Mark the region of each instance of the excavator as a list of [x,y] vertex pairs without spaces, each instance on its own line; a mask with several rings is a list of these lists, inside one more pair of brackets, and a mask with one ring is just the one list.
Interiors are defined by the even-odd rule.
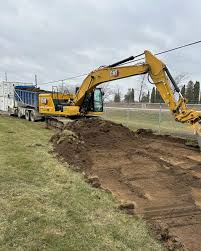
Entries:
[[87,75],[76,94],[61,94],[43,93],[39,95],[39,113],[44,115],[50,123],[54,121],[60,122],[62,125],[63,121],[61,117],[93,116],[100,116],[103,112],[103,100],[102,98],[103,94],[100,88],[96,88],[101,84],[107,82],[144,74],[148,74],[148,78],[151,83],[155,85],[165,103],[169,108],[175,120],[181,123],[185,123],[191,126],[198,138],[198,143],[201,149],[201,112],[190,109],[187,106],[187,99],[182,96],[180,90],[170,72],[165,64],[149,51],[145,50],[143,54],[145,59],[145,63],[130,65],[123,65],[135,59],[134,55],[125,59],[110,65],[98,68]]

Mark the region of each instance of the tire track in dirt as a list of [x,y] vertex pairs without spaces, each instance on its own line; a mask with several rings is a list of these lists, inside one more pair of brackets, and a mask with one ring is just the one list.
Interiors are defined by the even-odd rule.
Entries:
[[122,126],[111,122],[94,119],[80,120],[69,123],[66,127],[64,131],[53,136],[52,140],[56,152],[70,164],[78,167],[89,176],[98,176],[102,187],[110,191],[119,199],[125,201],[132,201],[135,205],[135,213],[144,218],[158,234],[158,238],[164,241],[169,248],[173,249],[181,246],[185,249],[190,250],[201,250],[201,155],[198,149],[187,147],[182,140],[169,137],[155,135],[142,130],[141,133],[134,133]]

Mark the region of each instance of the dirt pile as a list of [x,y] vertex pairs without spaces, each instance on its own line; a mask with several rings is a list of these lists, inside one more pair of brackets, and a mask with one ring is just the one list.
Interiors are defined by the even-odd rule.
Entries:
[[166,136],[159,136],[155,135],[150,131],[139,130],[135,133],[126,128],[121,125],[107,121],[95,119],[83,120],[82,119],[68,123],[63,131],[53,136],[52,140],[54,147],[56,153],[73,166],[82,170],[89,176],[98,177],[102,187],[109,190],[122,201],[126,201],[133,202],[135,206],[132,210],[137,214],[145,218],[155,230],[157,225],[158,238],[164,241],[171,250],[175,249],[182,246],[190,250],[200,250],[201,243],[200,239],[201,233],[201,157],[199,150],[185,145],[185,141],[181,139],[177,139]]
[[[57,134],[53,136],[51,140],[54,144],[56,152],[66,160],[70,164],[81,168],[89,171],[93,164],[91,150],[99,149],[100,150],[113,149],[127,143],[127,142],[136,138],[135,134],[126,128],[121,125],[115,124],[115,123],[97,119],[86,119],[78,120],[71,122],[66,126],[62,132]],[[71,135],[68,135],[70,131],[75,133],[76,137],[72,138]]]
[[27,87],[26,90],[32,92],[46,93],[49,93],[49,91],[43,90],[39,88],[35,87]]

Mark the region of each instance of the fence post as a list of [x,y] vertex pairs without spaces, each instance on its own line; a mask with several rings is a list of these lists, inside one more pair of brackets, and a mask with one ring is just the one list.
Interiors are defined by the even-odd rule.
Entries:
[[126,111],[126,127],[128,127],[129,115],[129,107]]
[[162,104],[160,103],[159,116],[159,134],[161,134],[161,122],[162,108]]

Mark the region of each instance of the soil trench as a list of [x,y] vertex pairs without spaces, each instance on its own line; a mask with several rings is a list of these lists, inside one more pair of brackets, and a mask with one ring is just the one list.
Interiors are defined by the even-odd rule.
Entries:
[[135,133],[123,126],[112,122],[96,119],[83,120],[82,119],[68,123],[63,131],[53,136],[52,140],[56,153],[73,166],[79,167],[83,171],[89,176],[98,176],[101,183],[101,186],[109,190],[119,199],[125,201],[131,201],[135,203],[135,213],[146,219],[153,229],[157,229],[159,225],[160,235],[159,239],[166,241],[167,246],[172,249],[176,249],[179,245],[188,250],[201,250],[201,154],[198,149],[186,146],[184,140],[173,138],[166,136],[159,136],[146,131],[141,130]]

